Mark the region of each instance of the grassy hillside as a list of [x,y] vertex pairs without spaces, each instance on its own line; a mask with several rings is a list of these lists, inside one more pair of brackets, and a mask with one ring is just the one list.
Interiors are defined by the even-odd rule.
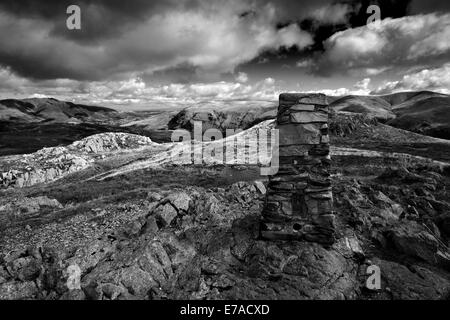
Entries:
[[396,118],[389,121],[388,124],[395,127],[411,131],[422,134],[445,139],[450,139],[450,96],[431,96],[429,97],[415,97],[414,101],[406,101],[394,109],[396,116]]
[[76,104],[69,102],[61,101],[51,98],[34,98],[20,100],[12,99],[0,100],[0,120],[7,121],[15,121],[38,122],[44,121],[61,122],[83,122],[104,121],[109,119],[118,117],[118,112],[109,108]]
[[329,105],[334,110],[340,112],[345,112],[362,114],[382,120],[387,120],[391,119],[395,117],[391,109],[392,109],[391,105],[385,100],[380,97],[364,96],[359,96],[349,95],[336,100]]

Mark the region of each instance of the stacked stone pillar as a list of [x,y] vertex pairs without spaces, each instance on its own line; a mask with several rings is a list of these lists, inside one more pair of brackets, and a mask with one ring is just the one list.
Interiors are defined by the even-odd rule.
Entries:
[[322,94],[280,94],[276,126],[279,131],[279,169],[277,174],[270,177],[263,214],[261,229],[261,236],[266,239],[273,240],[303,240],[326,244],[332,244],[334,240],[335,227],[332,201],[332,194],[330,174],[330,167],[331,163],[328,130],[328,106],[327,97]]

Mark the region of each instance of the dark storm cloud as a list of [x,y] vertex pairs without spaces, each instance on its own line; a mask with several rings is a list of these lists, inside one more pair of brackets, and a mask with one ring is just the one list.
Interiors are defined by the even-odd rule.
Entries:
[[[447,61],[450,57],[449,42],[450,28],[448,24],[449,16],[444,14],[450,11],[450,2],[444,0],[438,1],[400,0],[364,0],[362,1],[333,1],[317,4],[319,8],[328,14],[336,9],[338,5],[344,5],[348,8],[343,20],[332,19],[326,20],[319,20],[314,2],[308,2],[309,11],[305,11],[301,19],[296,20],[302,29],[312,34],[314,44],[301,50],[291,49],[285,55],[287,59],[279,60],[279,54],[286,50],[282,48],[277,52],[265,52],[264,56],[266,64],[265,69],[269,68],[268,63],[275,70],[279,70],[282,66],[301,67],[301,71],[320,76],[330,77],[337,74],[343,75],[354,74],[369,76],[379,74],[386,70],[403,72],[411,68],[436,67]],[[381,18],[386,21],[395,20],[389,23],[384,23],[378,32],[367,30],[367,20],[370,15],[367,11],[368,5],[378,5],[381,10]],[[261,59],[257,58],[242,68],[249,71],[256,67]],[[300,4],[299,3],[284,6],[295,12],[295,6],[300,9]],[[334,10],[323,10],[329,6]]]
[[0,8],[6,11],[13,13],[18,16],[30,16],[46,18],[54,18],[62,14],[60,12],[65,12],[67,7],[73,4],[78,5],[83,8],[93,7],[92,6],[105,8],[106,11],[117,16],[120,16],[124,19],[137,19],[144,16],[150,11],[157,11],[165,7],[170,7],[177,3],[188,3],[185,1],[157,0],[147,1],[149,0],[128,0],[126,1],[118,0],[47,0],[43,1],[39,0],[3,0],[0,3]]
[[[299,61],[312,61],[321,56],[325,50],[326,40],[336,33],[341,31],[366,25],[368,17],[367,8],[371,5],[378,5],[381,10],[381,15],[382,19],[389,18],[399,18],[408,14],[411,10],[411,0],[361,0],[333,1],[318,0],[306,1],[294,1],[284,0],[276,2],[281,8],[279,27],[293,22],[297,23],[301,29],[306,31],[312,35],[313,41],[312,45],[299,50],[296,48],[281,48],[277,51],[266,51],[260,56],[263,58],[258,57],[244,66],[245,70],[260,63],[261,59],[270,64],[274,70],[286,65],[293,67],[297,65]],[[323,68],[313,68],[308,71],[325,75]],[[280,55],[284,55],[285,59],[279,59]]]
[[147,84],[152,85],[159,85],[157,84],[166,85],[172,83],[178,83],[183,84],[195,82],[198,82],[202,80],[198,68],[192,65],[188,64],[182,64],[175,66],[160,70],[157,70],[151,73],[144,73],[140,76]]
[[[129,1],[99,1],[81,0],[77,2],[69,1],[27,1],[3,1],[0,5],[0,41],[4,44],[0,48],[0,65],[6,66],[23,76],[41,79],[64,78],[95,80],[103,79],[123,73],[150,72],[184,64],[203,69],[206,74],[231,72],[238,65],[254,58],[266,49],[276,50],[284,46],[289,47],[294,46],[303,47],[311,44],[311,36],[294,24],[288,24],[283,28],[276,28],[278,18],[277,7],[271,3],[259,4],[234,0],[228,1],[145,1],[141,0]],[[78,4],[81,8],[81,30],[69,30],[65,27],[66,7],[70,4]],[[10,41],[11,34],[14,34],[15,41]]]
[[450,1],[444,0],[415,0],[410,3],[410,4],[408,8],[408,13],[411,14],[418,14],[436,12],[446,13],[450,12]]
[[[154,14],[175,6],[189,5],[189,1],[155,0],[129,0],[125,1],[117,0],[48,0],[44,1],[30,0],[17,1],[11,0],[5,0],[0,3],[0,9],[10,13],[18,17],[24,17],[42,19],[52,23],[53,27],[51,33],[55,35],[83,42],[97,41],[109,37],[113,37],[124,29],[132,27],[134,25],[138,24],[150,14]],[[76,32],[72,32],[66,28],[66,8],[73,4],[77,5],[82,9],[83,28]]]
[[[327,49],[336,49],[329,39],[338,32],[366,25],[367,18],[366,7],[371,4],[378,4],[381,8],[382,18],[397,18],[410,14],[427,13],[436,11],[449,12],[449,0],[408,1],[390,0],[337,1],[327,0],[282,0],[278,1],[264,0],[241,1],[193,0],[46,0],[1,0],[0,5],[0,66],[6,67],[22,76],[38,79],[68,78],[82,80],[104,80],[130,73],[138,73],[149,82],[191,82],[209,78],[217,81],[217,75],[229,75],[238,66],[248,64],[259,64],[263,61],[278,68],[284,65],[295,65],[298,60],[322,55]],[[71,4],[80,5],[82,12],[82,30],[69,31],[65,26],[67,16],[66,9]]]
[[[113,73],[121,70],[121,60],[116,53],[106,53],[101,56],[95,53],[104,40],[113,40],[125,30],[135,27],[151,14],[155,14],[174,6],[175,1],[119,0],[48,0],[44,1],[30,0],[1,0],[0,5],[1,25],[0,35],[3,44],[0,50],[0,65],[11,67],[14,71],[23,76],[39,79],[66,78],[83,79],[98,79],[104,76],[109,76],[104,72]],[[80,5],[82,16],[82,29],[74,31],[67,29],[66,24],[67,15],[66,10],[68,6],[73,4]],[[14,44],[7,41],[12,33],[15,37]],[[119,65],[115,66],[112,59],[118,59]],[[178,6],[186,2],[178,1]]]

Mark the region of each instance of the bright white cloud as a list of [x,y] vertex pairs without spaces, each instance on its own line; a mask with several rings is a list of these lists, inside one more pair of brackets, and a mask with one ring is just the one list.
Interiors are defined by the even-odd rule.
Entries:
[[363,90],[365,91],[369,90],[369,86],[371,82],[371,80],[370,78],[366,78],[358,82],[354,85],[355,88],[359,90]]
[[441,15],[433,14],[411,16],[395,19],[386,19],[377,24],[370,27],[366,26],[347,30],[336,33],[324,42],[326,52],[318,62],[318,68],[320,72],[328,73],[339,72],[350,72],[358,69],[370,76],[379,71],[394,68],[422,65],[427,65],[428,61],[447,60],[450,56],[450,14]]
[[332,5],[327,5],[314,10],[311,14],[312,17],[319,21],[323,23],[335,24],[347,22],[347,14],[353,9],[349,5],[345,4],[334,4]]
[[371,83],[371,79],[369,77],[355,83],[352,88],[348,88],[328,89],[323,89],[315,91],[310,91],[313,92],[318,92],[323,93],[330,96],[335,96],[356,95],[369,95],[371,91],[369,87]]
[[313,60],[311,59],[305,59],[298,61],[296,64],[297,67],[302,68],[307,68],[311,66],[312,66],[313,62]]
[[372,92],[375,94],[383,94],[404,91],[427,90],[434,91],[446,94],[450,94],[450,62],[441,67],[432,69],[425,69],[419,72],[408,74],[402,77],[402,79],[397,81],[389,81],[384,83]]
[[248,80],[248,75],[244,72],[239,72],[236,78],[236,81],[242,83],[246,83]]
[[3,89],[13,90],[13,91],[27,84],[28,81],[24,78],[18,76],[12,72],[10,68],[0,68],[0,88]]
[[[58,99],[90,104],[94,104],[112,107],[169,107],[176,107],[180,108],[197,103],[224,103],[231,101],[275,102],[278,98],[281,88],[273,78],[268,78],[252,84],[240,82],[221,81],[210,83],[175,84],[150,86],[146,84],[141,78],[137,77],[124,80],[110,81],[82,81],[63,79],[40,81],[29,80],[16,75],[9,70],[0,68],[0,98],[54,97]],[[11,86],[21,85],[12,93]],[[244,73],[239,76],[244,79]]]

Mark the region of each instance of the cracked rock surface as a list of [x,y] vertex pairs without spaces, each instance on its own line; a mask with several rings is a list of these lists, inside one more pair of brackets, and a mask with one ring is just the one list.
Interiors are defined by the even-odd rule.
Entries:
[[[206,188],[197,186],[166,190],[141,190],[130,197],[123,195],[100,204],[96,198],[77,208],[72,202],[62,204],[55,199],[27,198],[15,202],[6,210],[14,211],[17,206],[29,200],[31,211],[41,204],[46,210],[40,222],[36,217],[16,216],[16,222],[3,229],[2,252],[0,263],[0,298],[5,299],[443,299],[448,298],[450,283],[448,260],[446,256],[445,237],[427,229],[433,219],[445,213],[445,202],[433,205],[433,210],[417,206],[415,211],[406,206],[407,197],[396,197],[398,191],[379,183],[372,185],[363,181],[343,180],[334,186],[339,230],[338,240],[330,247],[308,242],[264,241],[259,238],[259,223],[265,188],[260,180],[234,183],[227,186]],[[373,291],[368,290],[365,285],[367,268],[375,264],[381,269],[382,289]],[[445,224],[441,229],[436,221],[436,232],[445,232]],[[436,189],[442,183],[435,179]],[[401,212],[395,204],[405,209]],[[426,201],[424,197],[414,201]]]

